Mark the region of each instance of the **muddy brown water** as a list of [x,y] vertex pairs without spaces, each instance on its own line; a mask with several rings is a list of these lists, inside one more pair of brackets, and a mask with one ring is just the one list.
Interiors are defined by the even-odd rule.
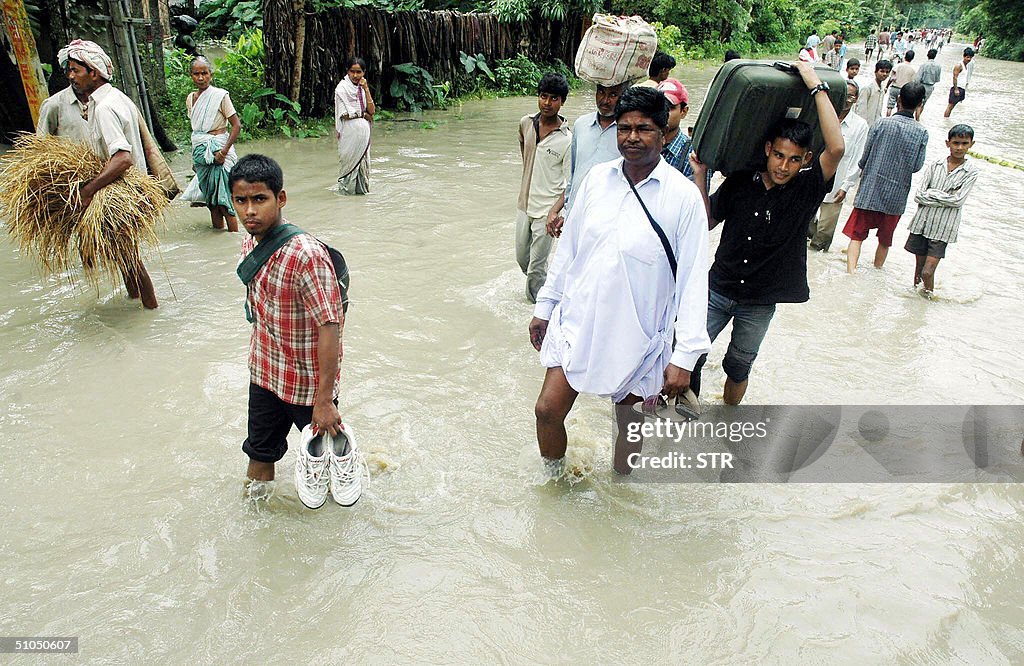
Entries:
[[[240,152],[267,152],[285,165],[289,218],[344,250],[352,268],[352,307],[346,331],[341,410],[369,454],[374,480],[356,507],[306,511],[294,500],[290,452],[279,470],[278,498],[258,513],[241,502],[249,330],[242,311],[243,289],[233,273],[241,238],[211,231],[205,211],[176,205],[151,265],[162,306],[145,313],[112,287],[93,292],[39,276],[9,243],[0,244],[0,345],[0,563],[0,635],[80,636],[81,656],[97,663],[327,662],[332,663],[656,662],[1019,663],[1024,645],[1022,562],[1024,493],[1017,485],[623,485],[610,481],[608,404],[583,397],[570,419],[570,457],[590,475],[574,487],[536,486],[533,406],[543,374],[525,333],[530,314],[511,244],[519,168],[515,123],[536,104],[521,98],[470,102],[449,111],[423,114],[434,130],[415,123],[380,123],[375,130],[371,195],[343,199],[326,190],[336,176],[332,140],[270,141],[240,145]],[[780,307],[752,375],[749,403],[1020,404],[1024,394],[1020,287],[1024,257],[1023,172],[984,162],[960,235],[937,274],[938,302],[927,302],[909,290],[913,259],[903,249],[905,221],[885,269],[846,276],[841,237],[830,253],[809,257],[810,303]],[[980,59],[967,99],[953,117],[975,125],[979,152],[1024,162],[1023,64]],[[941,156],[948,126],[934,98],[922,120],[931,132],[928,158]],[[698,106],[715,68],[708,64],[677,69]],[[564,110],[571,118],[594,108],[591,93],[573,94]],[[709,388],[722,384],[720,339],[706,371]],[[948,74],[957,52],[949,47],[939,58]]]

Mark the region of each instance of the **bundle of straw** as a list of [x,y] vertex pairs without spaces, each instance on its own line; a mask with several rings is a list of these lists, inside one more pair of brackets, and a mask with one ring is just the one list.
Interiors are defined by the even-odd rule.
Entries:
[[37,258],[45,273],[65,272],[73,266],[76,253],[81,258],[86,279],[96,287],[102,271],[116,282],[140,262],[139,247],[142,242],[155,247],[158,243],[157,230],[168,201],[157,181],[131,167],[118,179],[98,192],[86,210],[82,206],[79,188],[100,174],[105,164],[87,145],[61,137],[24,134],[16,140],[13,148],[0,163],[0,215],[5,219],[8,232],[21,248]]

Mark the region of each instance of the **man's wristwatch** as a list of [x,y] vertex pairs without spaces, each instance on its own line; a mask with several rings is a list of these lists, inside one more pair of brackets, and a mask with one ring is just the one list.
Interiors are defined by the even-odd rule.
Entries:
[[809,93],[812,97],[821,91],[825,91],[827,92],[831,89],[827,82],[819,82],[815,87],[811,89]]

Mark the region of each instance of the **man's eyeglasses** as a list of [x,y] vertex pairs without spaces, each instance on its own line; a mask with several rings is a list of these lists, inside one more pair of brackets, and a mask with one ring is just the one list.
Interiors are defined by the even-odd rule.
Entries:
[[634,131],[641,136],[649,136],[657,132],[662,131],[658,128],[647,125],[643,125],[634,127],[621,125],[616,125],[616,133],[621,136],[630,136]]

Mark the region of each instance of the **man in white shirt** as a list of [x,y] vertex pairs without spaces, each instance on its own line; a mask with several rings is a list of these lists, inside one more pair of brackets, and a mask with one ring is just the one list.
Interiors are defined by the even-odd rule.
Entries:
[[964,100],[966,96],[966,90],[971,78],[973,72],[975,51],[970,47],[966,47],[963,52],[963,58],[961,62],[956,63],[953,69],[953,75],[952,86],[950,90],[947,108],[944,114],[946,118],[950,117],[952,111],[956,105]]
[[894,62],[902,62],[905,54],[909,47],[908,41],[903,33],[900,33],[893,45],[894,58]]
[[855,185],[861,174],[858,162],[865,146],[869,128],[867,122],[851,110],[858,99],[859,87],[853,80],[847,80],[847,96],[844,109],[839,117],[841,129],[845,145],[845,151],[836,171],[833,188],[825,197],[819,209],[817,219],[811,222],[808,232],[811,250],[827,252],[831,244],[846,195]]
[[882,115],[882,108],[883,84],[889,77],[893,67],[891,61],[881,59],[876,62],[873,81],[863,86],[860,90],[857,103],[853,111],[868,123],[869,129]]
[[45,100],[40,107],[39,118],[36,129],[36,133],[41,136],[50,135],[62,136],[81,143],[92,143],[91,134],[87,120],[88,112],[88,96],[80,97],[70,85]]
[[560,475],[567,442],[564,420],[580,392],[608,396],[618,405],[619,434],[615,444],[614,467],[618,473],[629,474],[628,456],[641,448],[625,439],[633,404],[662,392],[671,398],[687,390],[696,360],[711,348],[706,328],[708,276],[708,232],[703,201],[697,187],[661,157],[670,104],[661,91],[639,86],[623,93],[615,110],[617,145],[622,158],[595,166],[578,186],[577,195],[529,327],[531,340],[547,370],[535,411],[540,452],[552,477]]
[[[82,207],[88,207],[96,193],[119,178],[132,165],[145,175],[148,171],[140,132],[137,109],[126,95],[108,83],[113,71],[112,61],[96,43],[80,40],[75,40],[58,54],[59,60],[67,59],[67,74],[75,95],[88,97],[90,139],[93,151],[107,162],[97,177],[80,187]],[[154,287],[140,257],[137,253],[132,265],[122,268],[122,274],[130,298],[140,298],[146,309],[158,308]]]

